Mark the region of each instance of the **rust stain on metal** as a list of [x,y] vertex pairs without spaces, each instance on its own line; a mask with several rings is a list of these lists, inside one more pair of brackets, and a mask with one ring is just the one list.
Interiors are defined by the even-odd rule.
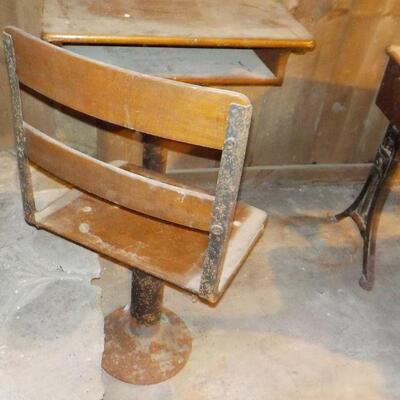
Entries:
[[131,298],[132,300],[130,308],[132,316],[141,324],[148,326],[159,324],[162,313],[162,309],[164,286],[164,282],[138,269],[132,269],[132,277]]
[[29,165],[28,160],[25,154],[25,138],[23,125],[22,106],[20,91],[19,82],[16,72],[16,62],[12,39],[10,35],[6,33],[3,33],[3,39],[5,55],[8,71],[9,81],[11,92],[14,132],[16,143],[16,152],[17,156],[19,177],[22,197],[25,220],[31,224],[35,224],[34,214],[36,210],[33,194]]
[[212,216],[211,229],[209,236],[209,242],[206,256],[204,261],[200,289],[200,296],[208,300],[212,300],[216,296],[221,272],[221,266],[231,231],[231,224],[235,212],[237,199],[242,173],[252,112],[252,107],[232,104],[230,108],[226,137],[222,155]]
[[176,375],[184,366],[188,360],[192,347],[192,340],[189,330],[180,318],[170,311],[164,308],[161,316],[160,323],[149,327],[144,326],[131,317],[128,306],[117,310],[106,317],[105,324],[105,331],[106,337],[102,365],[105,370],[115,378],[128,383],[140,385],[147,385],[162,382]]

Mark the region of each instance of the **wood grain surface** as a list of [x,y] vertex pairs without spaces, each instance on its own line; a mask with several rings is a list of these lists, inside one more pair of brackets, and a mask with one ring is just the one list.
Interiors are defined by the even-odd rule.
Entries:
[[237,0],[233,1],[219,0],[115,0],[111,2],[106,0],[46,0],[44,10],[43,38],[55,42],[134,44],[209,47],[221,46],[228,47],[272,47],[311,48],[315,45],[311,36],[302,25],[298,23],[281,3],[275,0]]
[[250,105],[248,98],[242,94],[216,89],[196,86],[141,74],[100,63],[77,55],[33,37],[16,28],[8,27],[5,31],[12,36],[16,55],[17,73],[20,82],[46,97],[72,109],[102,120],[124,127],[164,138],[212,148],[221,149],[224,143],[227,126],[227,120],[231,104]]

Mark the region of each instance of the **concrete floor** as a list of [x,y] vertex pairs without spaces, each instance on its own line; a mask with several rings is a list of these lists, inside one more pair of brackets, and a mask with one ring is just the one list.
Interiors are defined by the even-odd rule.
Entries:
[[[100,307],[100,290],[91,284],[91,280],[101,274],[97,255],[47,232],[40,231],[26,224],[23,217],[19,189],[16,174],[16,161],[14,155],[0,151],[0,400],[97,400],[102,398],[104,390],[99,366],[103,348],[103,318]],[[35,180],[42,190],[49,183],[41,177],[35,175]],[[39,206],[43,197],[48,197],[50,193],[40,190],[41,198],[37,198]]]
[[[194,338],[191,357],[185,368],[173,379],[158,385],[140,387],[124,384],[103,373],[104,400],[173,400],[269,399],[274,400],[322,399],[327,400],[392,400],[400,398],[400,317],[397,307],[400,302],[400,270],[397,260],[400,254],[400,187],[393,188],[380,220],[376,257],[377,281],[373,292],[368,293],[360,289],[357,282],[361,271],[361,241],[354,223],[346,220],[336,224],[328,223],[327,216],[346,207],[357,193],[359,186],[328,186],[270,187],[261,185],[256,188],[243,188],[242,199],[269,212],[270,218],[265,233],[223,298],[215,307],[210,307],[191,295],[170,287],[166,288],[165,305],[184,319]],[[129,271],[104,259],[96,258],[102,268],[101,277],[94,283],[102,289],[102,305],[104,314],[129,302]],[[101,338],[98,325],[81,334],[93,334],[93,340],[98,342]],[[88,389],[87,380],[76,378],[75,384]],[[74,247],[79,254],[93,254],[69,243],[64,245]],[[78,360],[74,368],[85,374],[84,364]],[[102,398],[89,392],[87,396],[75,397],[82,399]],[[10,227],[1,225],[0,231],[4,236]],[[4,400],[31,397],[3,396]],[[100,370],[97,357],[91,364]],[[85,258],[80,268],[88,268]],[[64,398],[56,395],[51,400]],[[17,214],[15,221],[23,217]]]

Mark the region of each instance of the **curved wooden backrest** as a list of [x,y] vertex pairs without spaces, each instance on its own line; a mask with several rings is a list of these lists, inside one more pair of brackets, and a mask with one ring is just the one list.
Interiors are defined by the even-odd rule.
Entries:
[[12,37],[16,60],[16,70],[20,82],[54,101],[91,116],[125,127],[164,138],[212,148],[222,149],[227,127],[227,121],[230,104],[251,105],[246,96],[233,92],[196,86],[145,75],[111,66],[74,54],[38,39],[14,27],[8,27],[4,30]]

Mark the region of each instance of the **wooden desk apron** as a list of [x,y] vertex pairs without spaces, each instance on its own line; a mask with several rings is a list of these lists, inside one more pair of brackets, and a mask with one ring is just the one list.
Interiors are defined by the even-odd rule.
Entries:
[[[172,1],[154,0],[120,0],[111,2],[104,0],[46,0],[44,7],[44,20],[42,37],[46,40],[57,44],[150,46],[159,48],[104,48],[91,49],[83,47],[70,49],[105,62],[112,60],[119,66],[132,68],[139,72],[147,73],[187,82],[208,85],[281,85],[287,60],[290,51],[303,52],[313,49],[315,40],[278,0],[225,1],[205,0],[176,0]],[[220,52],[210,49],[197,52],[188,48],[226,48]],[[166,46],[187,48],[183,49],[160,48]],[[121,57],[116,57],[116,53],[122,53]]]
[[[134,0],[45,0],[42,36],[45,40],[64,46],[69,50],[87,57],[124,68],[151,75],[184,82],[208,86],[237,85],[280,86],[283,81],[288,57],[291,52],[303,52],[314,49],[314,39],[278,0]],[[101,159],[109,161],[119,158],[138,163],[137,154],[127,153],[130,134],[109,135],[105,130],[99,137],[98,154]],[[144,156],[160,171],[166,170],[166,154],[157,143],[147,143]]]

